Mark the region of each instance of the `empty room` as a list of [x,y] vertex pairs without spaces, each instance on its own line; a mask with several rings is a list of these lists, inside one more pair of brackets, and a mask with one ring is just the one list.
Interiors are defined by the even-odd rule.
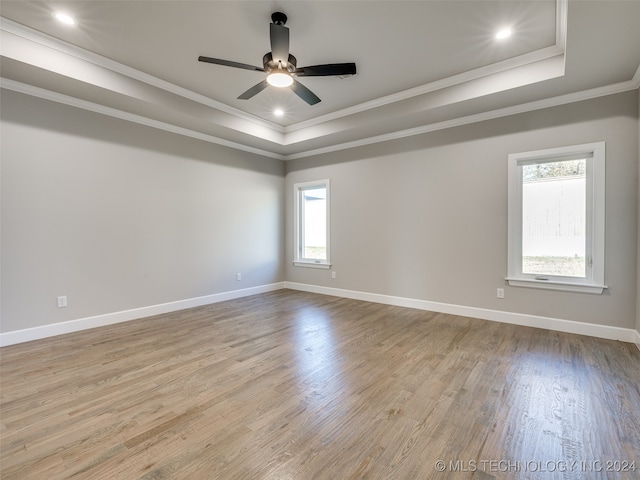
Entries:
[[0,4],[0,467],[1,480],[116,479],[344,480],[349,479],[640,479],[640,0],[259,1],[3,0]]

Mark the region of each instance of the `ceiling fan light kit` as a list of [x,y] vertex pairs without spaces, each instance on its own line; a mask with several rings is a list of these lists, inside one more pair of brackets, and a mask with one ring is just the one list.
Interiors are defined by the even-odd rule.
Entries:
[[284,71],[271,72],[267,77],[267,81],[269,85],[281,88],[291,86],[293,82],[293,78],[292,78],[290,73],[284,73]]
[[289,29],[285,25],[288,16],[281,12],[276,12],[271,15],[270,34],[271,51],[263,56],[263,68],[242,63],[202,56],[197,59],[202,62],[267,73],[266,79],[255,85],[237,98],[245,100],[251,98],[269,86],[281,88],[290,88],[299,97],[311,106],[321,101],[314,93],[295,79],[295,77],[310,76],[335,76],[344,77],[356,74],[356,63],[342,63],[318,65],[297,68],[297,59],[289,51]]

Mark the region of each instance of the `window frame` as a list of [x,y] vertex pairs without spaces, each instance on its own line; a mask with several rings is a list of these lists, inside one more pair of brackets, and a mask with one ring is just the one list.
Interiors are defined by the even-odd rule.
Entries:
[[[330,201],[331,197],[330,190],[330,179],[322,179],[322,180],[302,182],[294,184],[294,228],[295,235],[294,242],[294,259],[293,263],[295,266],[326,269],[331,268],[330,255]],[[315,259],[311,259],[303,257],[303,242],[304,234],[303,230],[304,224],[303,191],[316,188],[326,188],[326,260]]]
[[[608,287],[604,284],[605,240],[605,176],[606,142],[592,143],[547,149],[508,155],[508,275],[506,279],[510,286],[525,287],[585,293],[600,294]],[[585,205],[586,209],[585,254],[585,277],[573,277],[553,275],[527,274],[522,272],[523,216],[523,165],[587,158],[586,179],[586,194]]]

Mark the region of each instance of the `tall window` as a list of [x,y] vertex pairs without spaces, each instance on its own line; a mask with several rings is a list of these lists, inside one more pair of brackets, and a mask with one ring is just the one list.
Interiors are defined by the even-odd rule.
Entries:
[[508,280],[511,285],[595,293],[601,293],[604,288],[604,225],[605,142],[596,143],[509,155],[509,237]]
[[295,198],[295,258],[294,263],[299,266],[308,266],[322,268],[330,268],[329,253],[329,215],[330,185],[328,179],[319,181],[294,184]]

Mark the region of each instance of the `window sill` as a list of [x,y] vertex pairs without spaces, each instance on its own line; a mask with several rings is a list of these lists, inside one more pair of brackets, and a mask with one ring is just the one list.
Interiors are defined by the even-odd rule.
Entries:
[[308,261],[295,261],[293,262],[294,266],[312,268],[323,269],[327,269],[331,268],[331,264],[329,263],[312,262]]
[[526,279],[506,278],[510,286],[534,288],[550,290],[595,294],[602,294],[603,290],[608,288],[606,285],[582,284],[544,280]]

